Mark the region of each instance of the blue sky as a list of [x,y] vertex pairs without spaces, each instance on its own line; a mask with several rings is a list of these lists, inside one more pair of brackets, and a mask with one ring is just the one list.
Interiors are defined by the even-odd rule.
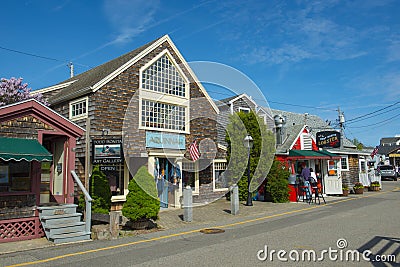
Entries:
[[[2,1],[2,15],[0,47],[0,77],[22,77],[34,90],[55,84],[69,77],[68,61],[72,61],[78,74],[112,59],[166,34],[170,36],[187,61],[209,61],[223,63],[239,70],[255,82],[265,96],[271,108],[318,115],[335,123],[338,117],[337,110],[339,106],[348,122],[345,129],[346,137],[355,138],[368,145],[376,146],[381,138],[400,135],[400,2],[383,0],[337,1],[333,0],[307,1],[158,1],[151,0],[139,1],[116,0],[94,1],[63,0],[55,1],[45,0],[15,1]],[[215,87],[206,87],[212,97],[219,99],[228,97],[227,93]],[[27,53],[17,53],[10,50]]]

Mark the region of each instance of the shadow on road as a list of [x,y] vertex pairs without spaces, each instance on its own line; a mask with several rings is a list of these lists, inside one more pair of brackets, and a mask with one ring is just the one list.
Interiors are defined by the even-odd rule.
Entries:
[[373,253],[369,255],[370,263],[374,266],[399,266],[400,256],[400,238],[389,237],[381,236],[376,236],[359,248],[357,250],[361,253],[368,250]]

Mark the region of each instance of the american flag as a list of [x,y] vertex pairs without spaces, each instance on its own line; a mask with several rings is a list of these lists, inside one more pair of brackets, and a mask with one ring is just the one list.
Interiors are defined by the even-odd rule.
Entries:
[[189,149],[190,155],[193,161],[195,161],[199,159],[200,157],[200,153],[197,146],[197,141],[195,140],[189,147]]
[[375,154],[376,155],[378,151],[378,146],[376,146],[372,152],[370,156],[372,157],[370,158],[374,158]]

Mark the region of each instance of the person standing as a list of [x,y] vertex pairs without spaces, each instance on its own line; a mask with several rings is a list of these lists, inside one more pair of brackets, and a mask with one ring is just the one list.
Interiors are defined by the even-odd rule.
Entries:
[[302,163],[302,167],[301,176],[304,182],[304,184],[306,192],[306,196],[307,200],[310,200],[311,198],[311,193],[310,180],[311,174],[310,170],[306,165],[305,163]]

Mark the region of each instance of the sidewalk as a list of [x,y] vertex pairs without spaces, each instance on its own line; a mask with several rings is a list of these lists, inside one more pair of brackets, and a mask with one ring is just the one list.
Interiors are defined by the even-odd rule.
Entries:
[[[192,227],[206,228],[212,226],[232,223],[284,213],[288,213],[297,210],[319,205],[312,203],[310,205],[304,202],[280,203],[263,202],[259,201],[253,201],[253,206],[245,206],[243,202],[240,203],[239,212],[237,215],[230,215],[230,202],[223,198],[207,205],[196,207],[193,208],[193,222],[183,222],[183,209],[169,209],[160,211],[157,223],[161,230],[182,229]],[[4,243],[0,243],[0,255],[20,251],[42,248],[56,246],[56,245],[44,238],[30,240]],[[351,198],[355,198],[364,195],[351,195],[348,197],[341,197],[329,196],[325,197],[327,204],[340,200]],[[321,206],[324,205],[322,201]]]

